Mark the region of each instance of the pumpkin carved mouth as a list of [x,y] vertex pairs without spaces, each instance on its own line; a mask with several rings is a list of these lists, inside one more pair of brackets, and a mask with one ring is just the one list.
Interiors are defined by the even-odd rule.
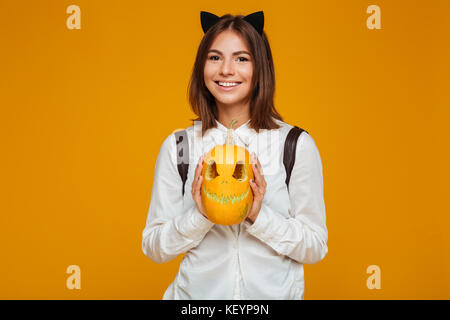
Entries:
[[204,185],[203,186],[203,190],[205,193],[208,199],[209,199],[213,202],[217,202],[224,205],[231,203],[232,204],[239,202],[247,196],[250,190],[250,188],[248,188],[245,192],[238,195],[227,196],[223,196],[223,194],[220,195],[220,196],[215,193],[211,192],[206,189]]

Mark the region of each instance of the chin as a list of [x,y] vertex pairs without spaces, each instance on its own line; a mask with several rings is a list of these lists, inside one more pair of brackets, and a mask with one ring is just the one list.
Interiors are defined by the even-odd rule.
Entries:
[[240,103],[244,100],[242,99],[229,99],[231,100],[223,99],[217,99],[216,97],[216,101],[217,101],[222,104],[225,105],[232,105]]

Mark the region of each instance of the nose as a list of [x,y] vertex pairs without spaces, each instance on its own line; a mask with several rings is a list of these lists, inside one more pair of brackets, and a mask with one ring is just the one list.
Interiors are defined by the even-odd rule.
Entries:
[[234,67],[232,62],[231,59],[224,59],[224,61],[221,65],[220,72],[221,75],[233,75],[234,73]]

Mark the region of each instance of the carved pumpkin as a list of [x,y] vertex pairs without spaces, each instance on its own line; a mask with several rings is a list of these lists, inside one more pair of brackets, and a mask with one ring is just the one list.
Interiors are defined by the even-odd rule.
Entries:
[[224,145],[217,145],[208,152],[204,160],[202,172],[203,180],[201,191],[202,202],[208,217],[213,223],[224,225],[231,225],[241,223],[246,217],[249,211],[253,201],[253,194],[249,182],[253,177],[253,173],[248,150],[240,146],[234,145],[233,135],[233,126],[237,120],[233,120],[228,131],[226,142]]

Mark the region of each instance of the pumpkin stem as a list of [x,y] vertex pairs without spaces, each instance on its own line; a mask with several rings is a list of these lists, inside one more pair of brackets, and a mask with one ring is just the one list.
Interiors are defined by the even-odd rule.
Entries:
[[233,133],[234,129],[233,130],[234,125],[238,122],[237,119],[232,119],[230,123],[230,128],[228,128],[227,133],[226,141],[225,144],[229,145],[233,145],[235,144],[234,141]]
[[235,119],[235,118],[231,120],[230,124],[230,128],[233,129],[234,125],[238,122],[237,119]]

